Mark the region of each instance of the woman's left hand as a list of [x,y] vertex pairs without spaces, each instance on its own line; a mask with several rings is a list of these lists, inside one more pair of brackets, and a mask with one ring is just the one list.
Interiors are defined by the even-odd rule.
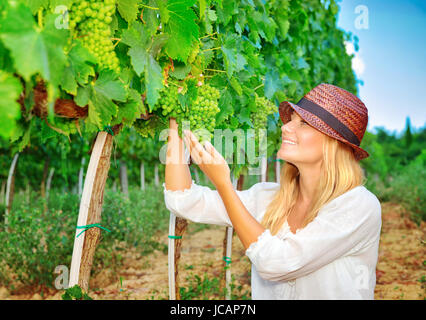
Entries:
[[216,150],[210,142],[205,142],[204,148],[193,133],[189,130],[184,130],[184,140],[193,160],[216,187],[216,189],[232,184],[230,178],[230,171],[229,167],[227,163],[220,153]]

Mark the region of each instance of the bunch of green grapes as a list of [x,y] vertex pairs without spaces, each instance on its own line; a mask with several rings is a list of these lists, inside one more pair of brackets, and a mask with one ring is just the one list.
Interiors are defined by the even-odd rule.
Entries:
[[178,88],[174,86],[170,87],[167,87],[160,91],[160,97],[157,104],[154,106],[154,110],[161,109],[161,114],[164,116],[179,119],[183,116],[184,113],[178,100]]
[[199,131],[198,137],[201,143],[205,140],[210,140],[212,137],[212,132],[214,131],[216,122],[216,115],[220,110],[218,106],[218,101],[220,96],[220,92],[215,88],[205,84],[198,88],[198,93],[197,97],[194,102],[190,105],[188,113],[185,118],[190,121],[190,130],[197,134],[197,130],[204,129],[205,133],[209,132],[209,134],[204,135],[202,131]]
[[251,113],[250,118],[256,131],[256,134],[259,129],[266,129],[267,125],[267,119],[268,115],[278,112],[278,109],[276,105],[264,97],[259,97],[256,93],[255,101],[256,107],[256,111]]
[[200,44],[198,41],[193,47],[189,56],[188,57],[188,64],[190,64],[194,62],[197,56],[200,51]]
[[[155,105],[153,110],[159,110],[163,116],[175,118],[178,124],[178,132],[181,137],[182,135],[182,129],[185,124],[184,121],[190,122],[188,129],[197,134],[196,130],[198,130],[200,141],[211,139],[215,126],[215,119],[216,115],[220,110],[218,106],[218,102],[220,94],[217,89],[208,85],[203,85],[197,88],[197,98],[189,106],[185,111],[182,107],[178,99],[178,87],[170,87],[163,89],[160,93],[159,102]],[[203,135],[200,129],[204,129],[206,134],[209,131],[210,135]]]
[[70,10],[70,20],[69,25],[75,37],[81,40],[83,44],[98,60],[100,66],[104,68],[110,69],[118,73],[120,72],[119,61],[114,50],[114,46],[111,40],[111,33],[110,24],[112,21],[112,17],[115,13],[116,7],[116,0],[107,0],[103,1],[97,0],[76,0],[73,4]]

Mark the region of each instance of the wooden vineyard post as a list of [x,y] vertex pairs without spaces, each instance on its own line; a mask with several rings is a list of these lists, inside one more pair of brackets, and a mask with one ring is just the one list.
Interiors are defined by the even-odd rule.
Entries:
[[181,250],[182,244],[183,239],[182,238],[187,228],[188,223],[185,219],[178,217],[176,217],[175,226],[175,234],[176,238],[174,239],[175,243],[174,250],[174,272],[175,294],[175,299],[180,301],[179,282],[179,270],[178,266],[181,254]]
[[26,197],[26,202],[29,207],[30,204],[30,196],[31,192],[30,187],[30,183],[28,179],[27,178],[26,183],[25,195]]
[[261,160],[261,182],[266,182],[267,180],[267,157],[262,157]]
[[[170,212],[169,228],[168,241],[168,272],[169,294],[169,300],[180,300],[179,284],[178,269],[178,265],[181,253],[182,239],[183,235],[186,230],[188,223],[185,219],[176,216],[174,213]],[[189,162],[190,154],[185,146],[184,153],[185,161]]]
[[275,179],[277,183],[280,183],[280,176],[281,168],[279,159],[277,156],[275,163]]
[[56,168],[51,168],[49,172],[49,174],[46,183],[46,197],[45,195],[46,201],[46,206],[49,196],[51,185],[52,180],[55,169]]
[[154,173],[155,175],[154,182],[156,187],[160,186],[159,185],[159,176],[158,165],[159,164],[155,163]]
[[7,182],[6,180],[2,180],[2,182],[0,192],[0,198],[1,204],[5,204],[6,203],[5,200],[6,181]]
[[169,226],[168,243],[168,273],[169,295],[169,300],[176,300],[175,277],[175,254],[174,256],[175,248],[175,243],[174,239],[175,235],[175,230],[176,216],[171,211],[170,214]]
[[223,256],[223,264],[225,272],[225,286],[226,290],[225,299],[230,301],[231,297],[231,290],[230,286],[231,280],[231,271],[230,267],[232,252],[232,246],[233,234],[234,232],[233,227],[226,227],[225,235],[224,239],[223,248],[224,253]]
[[[226,301],[231,299],[231,290],[230,286],[231,282],[231,270],[230,268],[232,252],[232,241],[234,232],[233,227],[226,227],[224,240],[223,241],[223,260],[222,264],[225,271],[225,275],[224,280],[222,277],[221,284],[221,288],[225,287],[224,286],[223,282],[225,282],[226,293],[225,297]],[[244,176],[242,175],[237,179],[233,176],[232,183],[234,188],[238,190],[242,190],[244,180]]]
[[145,190],[145,173],[144,162],[141,162],[140,171],[141,188],[142,191]]
[[129,198],[129,189],[128,185],[129,185],[128,181],[127,166],[125,162],[121,159],[120,162],[120,178],[121,190],[125,197],[128,198]]
[[[81,197],[80,208],[77,224],[75,235],[70,274],[69,288],[77,284],[85,291],[88,292],[90,273],[96,247],[99,241],[101,231],[99,227],[83,228],[87,226],[100,223],[104,192],[107,177],[110,166],[110,159],[113,139],[112,135],[104,131],[100,131],[97,135],[92,151],[84,183],[83,192]],[[120,131],[122,124],[112,127],[115,136]]]
[[169,300],[180,300],[179,285],[178,269],[178,265],[181,253],[182,241],[182,237],[187,228],[188,223],[185,219],[178,217],[170,211],[169,233],[168,240],[168,269],[169,291]]
[[83,191],[84,172],[85,158],[86,157],[82,157],[80,170],[79,171],[78,189],[78,195],[81,196]]
[[6,188],[5,203],[5,208],[6,206],[4,220],[5,230],[8,231],[8,216],[12,206],[14,191],[14,182],[15,172],[17,161],[20,153],[16,153],[13,158],[11,166],[9,170]]

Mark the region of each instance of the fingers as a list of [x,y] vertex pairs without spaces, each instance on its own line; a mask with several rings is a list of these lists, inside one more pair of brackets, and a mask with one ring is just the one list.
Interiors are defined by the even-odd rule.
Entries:
[[209,152],[200,144],[198,140],[192,132],[188,131],[187,131],[184,137],[185,137],[185,142],[188,148],[193,159],[199,166],[203,164],[208,164],[212,163],[212,158]]
[[172,129],[177,129],[178,127],[178,126],[177,122],[175,118],[169,118],[169,128]]
[[209,154],[213,160],[213,163],[218,164],[218,163],[222,163],[224,160],[222,156],[214,147],[210,142],[206,142],[206,149],[209,153]]
[[195,149],[195,144],[189,136],[189,133],[184,132],[184,140],[187,147],[194,162],[198,165],[199,165],[201,161],[200,160],[199,151],[198,153]]

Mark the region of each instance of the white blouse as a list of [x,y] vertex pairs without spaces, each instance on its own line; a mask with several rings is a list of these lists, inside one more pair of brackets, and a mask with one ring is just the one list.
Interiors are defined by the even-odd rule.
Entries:
[[[374,299],[374,292],[376,281],[376,267],[381,227],[381,205],[376,196],[363,186],[358,186],[334,199],[320,209],[316,218],[304,228],[292,233],[286,221],[279,233],[273,236],[268,228],[246,249],[246,254],[252,263],[251,282],[253,299]],[[198,185],[192,181],[191,187],[182,191],[168,191],[163,183],[166,208],[176,215],[194,222],[227,226],[232,226],[225,207],[218,192],[207,187]],[[281,185],[271,182],[261,182],[244,191],[236,191],[247,210],[260,222],[270,201]]]

